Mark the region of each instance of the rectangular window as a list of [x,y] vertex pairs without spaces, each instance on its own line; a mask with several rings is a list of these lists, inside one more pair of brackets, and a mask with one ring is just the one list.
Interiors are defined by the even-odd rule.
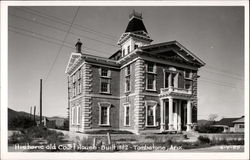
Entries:
[[126,68],[126,76],[130,75],[131,68],[129,64]]
[[77,109],[77,125],[79,125],[81,120],[80,113],[80,106],[78,106]]
[[151,90],[155,91],[156,89],[156,67],[155,63],[148,62],[150,63],[147,63],[146,69],[147,73],[146,78],[146,88],[147,90]]
[[147,113],[148,113],[147,116],[147,125],[154,125],[154,107],[152,106],[148,106],[147,110],[148,108]]
[[130,113],[129,107],[130,109],[129,105],[125,105],[125,106],[124,110],[125,108],[124,112],[125,116],[124,114],[124,124],[125,126],[129,126],[130,125],[129,120],[130,122],[130,118],[129,115],[130,117],[129,111]]
[[126,92],[130,91],[130,76],[126,77],[126,82],[125,85],[126,83],[125,89],[126,87]]
[[102,78],[101,81],[101,92],[104,93],[110,93],[110,79],[106,79]]
[[157,102],[153,101],[147,101],[145,102],[146,112],[146,126],[153,127],[157,126],[156,125],[156,110]]
[[125,73],[125,92],[126,92],[130,91],[131,87],[130,85],[131,85],[130,81],[131,67],[129,64],[126,68]]
[[155,75],[153,74],[148,74],[147,77],[147,89],[150,90],[155,90]]
[[98,103],[99,107],[99,125],[110,125],[110,110],[111,104],[108,102],[100,102]]
[[77,111],[75,106],[73,109],[73,115],[74,113],[73,118],[73,124],[76,124],[77,112],[76,114]]
[[128,46],[127,49],[127,53],[130,53],[130,46]]
[[147,72],[150,73],[155,73],[156,71],[156,67],[154,63],[148,63],[147,66]]
[[101,124],[107,124],[108,120],[107,122],[108,115],[107,117],[107,107],[101,107]]
[[71,110],[71,124],[74,124],[74,107],[72,107]]
[[101,68],[101,76],[104,77],[109,77],[109,73],[108,75],[109,71],[107,68]]

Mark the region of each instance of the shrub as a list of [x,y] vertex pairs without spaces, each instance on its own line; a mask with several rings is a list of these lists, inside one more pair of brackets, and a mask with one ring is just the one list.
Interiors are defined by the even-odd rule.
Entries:
[[26,129],[36,125],[34,121],[30,118],[30,117],[20,116],[9,120],[8,123],[8,127],[9,131],[11,129]]
[[224,129],[222,128],[224,127],[216,127],[209,125],[211,124],[206,124],[204,125],[198,126],[197,130],[199,131],[197,132],[204,133],[222,133]]
[[198,140],[201,144],[209,144],[210,143],[210,139],[208,137],[204,136],[200,136],[199,135]]

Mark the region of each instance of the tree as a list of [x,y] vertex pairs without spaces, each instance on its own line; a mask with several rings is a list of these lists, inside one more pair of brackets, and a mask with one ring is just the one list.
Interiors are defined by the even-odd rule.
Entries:
[[216,114],[210,114],[208,117],[209,122],[210,121],[214,121],[213,122],[217,119],[215,118],[218,118],[218,115]]

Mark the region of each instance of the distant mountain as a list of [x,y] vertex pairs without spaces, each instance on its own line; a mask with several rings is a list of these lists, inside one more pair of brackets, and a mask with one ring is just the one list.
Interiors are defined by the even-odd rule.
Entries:
[[[8,108],[8,121],[9,121],[15,118],[22,117],[30,117],[30,114],[26,112],[22,111],[16,111],[12,109]],[[49,118],[60,118],[65,119],[67,118],[57,116],[51,117],[49,117],[43,116],[44,119],[44,117]],[[35,116],[36,120],[39,120],[40,116],[38,115]],[[33,118],[33,113],[32,115],[32,120]]]
[[216,122],[207,120],[204,119],[200,119],[202,120],[198,120],[197,124],[198,122],[198,126],[208,124],[212,124]]

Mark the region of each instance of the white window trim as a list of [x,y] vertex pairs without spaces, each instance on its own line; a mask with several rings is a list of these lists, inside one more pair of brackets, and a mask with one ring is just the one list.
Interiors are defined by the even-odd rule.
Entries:
[[79,117],[81,116],[80,113],[80,106],[74,107],[78,110],[76,110],[76,116],[77,120],[76,118],[76,124],[79,125],[80,125]]
[[[145,101],[146,112],[145,117],[146,115],[146,122],[145,126],[148,127],[157,127],[156,120],[156,114],[157,102],[155,101]],[[154,124],[152,125],[148,125],[148,107],[149,105],[153,105],[153,110],[154,120]]]
[[[129,63],[129,65],[125,67],[125,85],[124,90],[125,88],[125,93],[130,92],[131,92],[131,76],[130,78],[131,74],[131,66]],[[127,87],[127,77],[129,77],[130,81],[130,86],[128,91]],[[128,66],[130,70],[130,71],[129,75],[128,73]]]
[[102,80],[106,78],[100,78],[100,91],[98,92],[106,94],[111,94],[111,80],[110,79],[106,79],[109,81],[107,89],[109,90],[106,92],[102,91],[101,86]]
[[[110,126],[110,113],[111,103],[107,102],[98,102],[99,110],[99,126]],[[102,116],[101,118],[101,112],[102,104],[108,105],[107,108],[107,124],[101,124],[101,120]]]
[[128,127],[129,125],[130,127],[130,111],[129,114],[129,123],[127,126],[126,121],[126,117],[127,107],[129,107],[129,112],[130,110],[130,104],[126,103],[123,104],[124,108],[124,126]]
[[[148,62],[146,65],[146,71],[147,73],[156,74],[157,68],[156,63],[152,62]],[[148,63],[152,63],[153,65],[153,72],[149,72],[148,69]]]
[[[111,70],[108,68],[102,67],[100,68],[99,69],[99,74],[101,78],[111,78]],[[102,73],[102,69],[107,69],[107,76],[104,76],[100,73]]]
[[71,124],[74,124],[74,108],[76,107],[72,107],[71,110]]

